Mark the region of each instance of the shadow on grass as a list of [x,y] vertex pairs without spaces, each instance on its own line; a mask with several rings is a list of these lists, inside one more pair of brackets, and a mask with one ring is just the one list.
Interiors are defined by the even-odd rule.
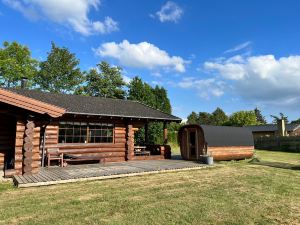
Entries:
[[300,170],[300,165],[291,164],[289,163],[277,162],[261,161],[257,159],[252,159],[249,163],[257,165],[267,166],[277,168],[287,169],[296,170]]

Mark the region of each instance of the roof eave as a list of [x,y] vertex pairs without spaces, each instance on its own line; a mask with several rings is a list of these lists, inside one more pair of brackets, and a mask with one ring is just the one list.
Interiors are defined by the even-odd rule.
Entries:
[[120,118],[137,119],[142,119],[156,121],[163,121],[176,122],[180,123],[182,120],[179,118],[170,119],[172,118],[151,117],[144,117],[134,116],[122,115],[104,114],[87,113],[73,112],[66,112],[65,114],[82,115],[92,116],[111,117]]

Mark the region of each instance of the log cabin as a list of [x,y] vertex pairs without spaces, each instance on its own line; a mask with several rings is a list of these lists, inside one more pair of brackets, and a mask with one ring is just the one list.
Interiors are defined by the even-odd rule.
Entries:
[[241,127],[213,126],[209,125],[186,125],[181,127],[178,133],[178,139],[180,146],[181,155],[183,159],[188,160],[200,160],[201,155],[207,154],[213,156],[214,160],[218,161],[223,160],[236,160],[250,158],[253,156],[254,150],[254,145],[253,141],[252,134],[247,128]]
[[[38,173],[41,167],[45,166],[45,160],[47,149],[59,149],[60,152],[66,155],[70,154],[79,158],[86,155],[99,157],[106,162],[116,162],[130,160],[163,159],[170,157],[170,146],[167,145],[167,123],[174,122],[181,122],[180,118],[160,111],[143,104],[135,101],[74,95],[42,92],[36,90],[18,89],[0,89],[0,167],[6,177],[10,176],[24,174],[31,174]],[[148,122],[163,122],[164,126],[162,131],[165,142],[160,145],[149,145],[146,138],[144,147],[149,154],[139,154],[135,151],[134,136],[134,132],[143,126],[145,129],[145,138],[148,137]]]

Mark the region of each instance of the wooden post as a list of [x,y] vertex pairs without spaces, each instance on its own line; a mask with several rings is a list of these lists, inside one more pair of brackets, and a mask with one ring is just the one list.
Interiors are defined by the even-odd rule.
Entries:
[[144,128],[145,130],[145,145],[148,145],[149,143],[148,129],[148,123],[147,121]]
[[168,135],[167,124],[165,121],[163,124],[163,136],[164,144],[165,146],[168,142]]
[[132,124],[127,124],[126,127],[126,160],[131,160],[134,156],[134,133]]

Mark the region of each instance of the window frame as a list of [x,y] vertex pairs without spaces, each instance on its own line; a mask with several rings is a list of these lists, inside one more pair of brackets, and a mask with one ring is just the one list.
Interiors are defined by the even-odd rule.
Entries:
[[[78,144],[82,145],[83,144],[114,144],[115,142],[115,125],[114,123],[106,122],[92,122],[72,121],[59,121],[58,126],[57,144]],[[71,135],[67,135],[65,130],[64,136],[64,140],[65,142],[60,142],[60,137],[63,135],[60,135],[61,125],[62,124],[66,124],[72,126],[73,134]],[[85,135],[82,135],[82,130],[82,126],[80,126],[80,135],[74,135],[74,127],[76,123],[82,124],[86,124],[83,127],[86,127],[85,131],[86,129]],[[96,137],[97,138],[105,138],[109,140],[111,138],[111,142],[95,142]],[[110,129],[112,133],[111,136],[105,135],[107,136],[102,136],[102,131],[104,130],[109,131]],[[91,131],[91,130],[98,131],[100,131],[101,135],[90,135]],[[85,142],[78,142],[74,142],[74,137],[78,137],[80,141],[83,137],[85,140]],[[89,128],[92,126],[105,127],[106,129],[97,128],[93,129]],[[72,137],[72,142],[66,142],[67,138],[68,136]],[[90,137],[93,137],[94,142],[90,142]],[[63,129],[67,130],[67,127]]]

